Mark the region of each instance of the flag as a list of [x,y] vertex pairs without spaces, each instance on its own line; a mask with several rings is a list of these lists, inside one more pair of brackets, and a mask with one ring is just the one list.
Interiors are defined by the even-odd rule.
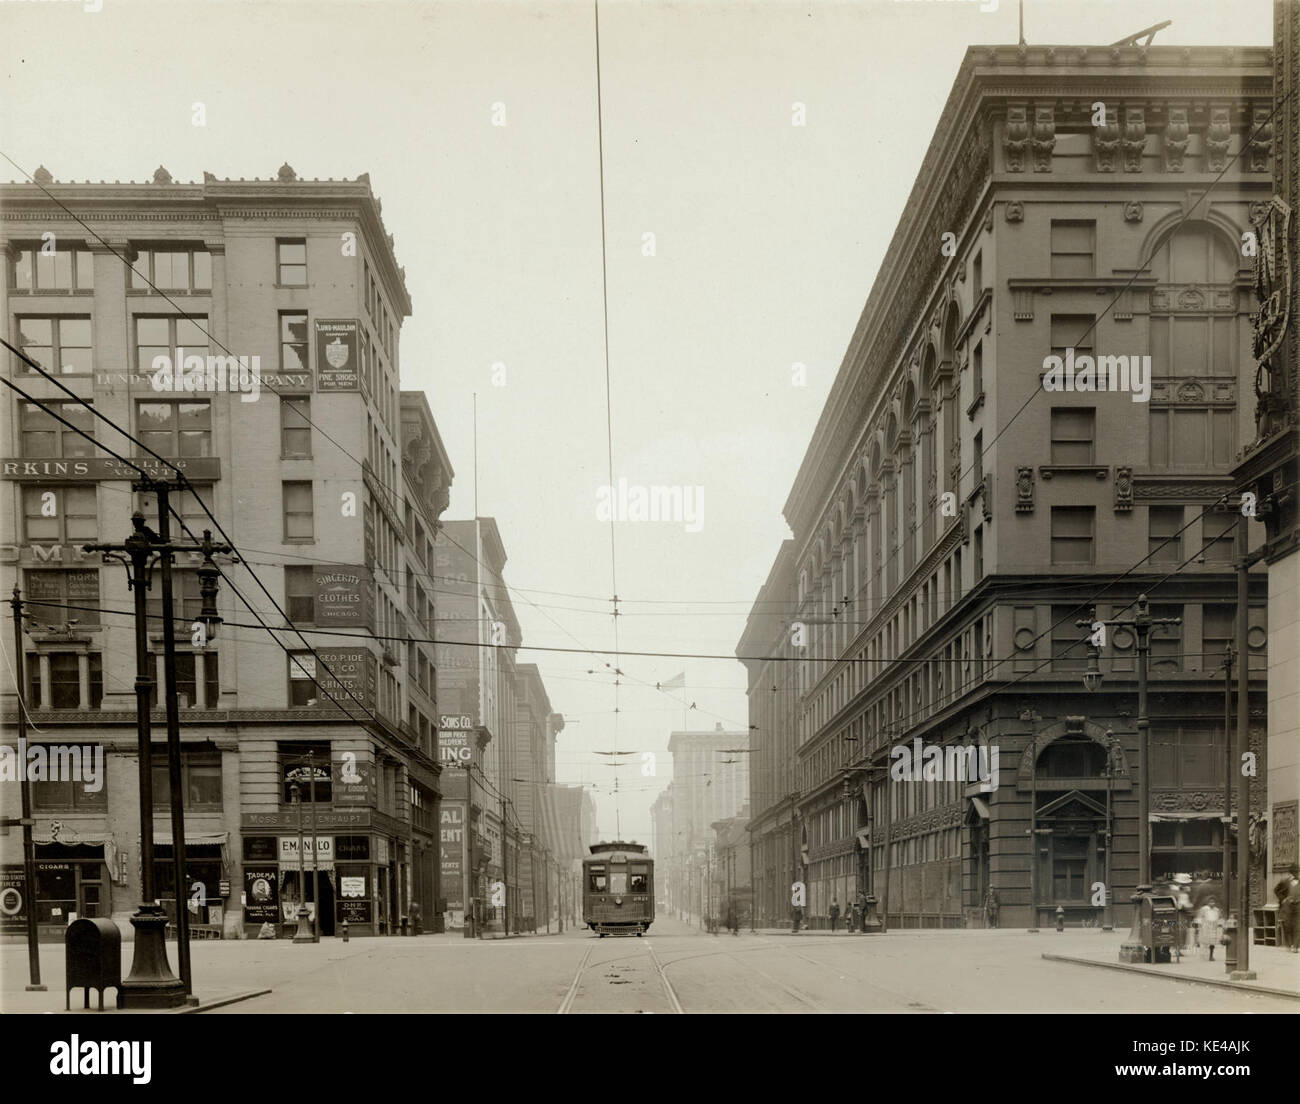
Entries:
[[664,683],[656,684],[656,688],[662,691],[668,691],[680,689],[684,689],[685,685],[685,674],[684,672]]

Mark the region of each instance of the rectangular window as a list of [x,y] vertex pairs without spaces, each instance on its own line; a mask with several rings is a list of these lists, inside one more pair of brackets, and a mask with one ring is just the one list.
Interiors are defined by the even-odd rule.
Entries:
[[978,299],[984,287],[983,276],[982,251],[978,251],[975,255],[973,262],[973,276],[974,294]]
[[11,285],[15,290],[32,292],[93,289],[93,257],[89,250],[82,248],[57,248],[52,252],[46,252],[43,244],[32,243],[19,248],[13,264],[13,281]]
[[1089,465],[1095,462],[1094,444],[1095,440],[1095,408],[1055,407],[1051,409],[1051,463],[1055,465]]
[[1082,354],[1092,355],[1095,332],[1095,316],[1090,314],[1052,314],[1050,320],[1050,335],[1051,351],[1053,355],[1064,358],[1067,348],[1074,348],[1076,356]]
[[[171,538],[178,539],[200,539],[204,529],[210,529],[213,523],[200,503],[212,501],[212,484],[202,484],[178,493],[173,489],[168,497]],[[136,507],[144,514],[150,525],[155,525],[158,517],[158,504],[156,495],[152,493],[139,493],[136,499]],[[175,516],[180,513],[180,520]]]
[[1202,653],[1199,666],[1202,671],[1221,670],[1229,644],[1235,642],[1236,628],[1236,604],[1202,604]]
[[322,697],[316,683],[316,657],[308,652],[292,653],[288,656],[289,702],[290,707],[307,707],[313,705]]
[[311,457],[310,397],[305,396],[282,396],[280,402],[280,414],[282,458]]
[[[1224,761],[1223,730],[1221,724],[1189,725],[1172,725],[1160,723],[1158,719],[1153,721],[1150,731],[1152,782],[1157,787],[1220,787],[1223,781]],[[1171,842],[1166,838],[1165,845]]]
[[[34,782],[31,787],[32,806],[36,810],[76,810],[103,811],[107,805],[107,776],[108,757],[106,753],[101,757],[93,751],[96,745],[86,743],[46,747],[49,780]],[[57,660],[61,666],[65,659],[76,660],[76,655],[56,653],[51,658],[52,667]],[[69,756],[68,751],[77,751],[75,759]],[[98,786],[93,790],[86,789],[88,784]]]
[[279,316],[280,338],[280,370],[284,373],[306,373],[310,371],[308,331],[308,312],[281,312]]
[[[174,627],[178,635],[188,637],[190,633],[190,625],[199,615],[202,605],[197,570],[173,569],[172,577],[174,618],[179,622]],[[147,592],[146,606],[150,634],[160,634],[163,630],[163,609],[160,583],[156,582]]]
[[83,544],[97,539],[97,488],[93,485],[27,485],[22,488],[26,540],[32,543],[70,545],[78,548]]
[[308,481],[283,481],[282,488],[284,534],[286,540],[314,540],[314,517],[312,483]]
[[[182,786],[185,797],[184,804],[187,809],[221,809],[222,803],[221,752],[182,748],[181,758]],[[153,804],[156,809],[170,806],[170,777],[165,743],[154,743],[153,748]]]
[[138,249],[136,258],[131,266],[130,287],[134,290],[152,290],[151,285],[160,291],[210,291],[212,286],[211,254],[206,250],[170,245],[166,247]]
[[981,431],[975,434],[973,445],[973,471],[974,483],[977,488],[984,480],[984,473],[983,460],[984,456],[983,435]]
[[155,370],[154,363],[156,357],[165,357],[174,371],[184,366],[175,364],[176,356],[183,358],[191,354],[207,356],[209,349],[207,333],[208,319],[207,315],[194,315],[187,318],[175,316],[154,316],[136,315],[135,320],[136,342],[136,369],[139,373],[152,375]]
[[1182,563],[1183,529],[1185,523],[1183,506],[1150,506],[1148,513],[1148,548],[1151,563]]
[[1052,839],[1053,863],[1053,896],[1058,901],[1073,901],[1085,899],[1087,895],[1086,876],[1088,839],[1084,837],[1071,837],[1057,836]]
[[74,620],[82,626],[99,625],[99,568],[71,570],[24,570],[23,596],[30,604],[24,611],[34,620],[42,624],[59,626]]
[[1236,515],[1231,513],[1207,512],[1202,517],[1202,554],[1206,562],[1221,563],[1232,563],[1234,556]]
[[1051,224],[1051,260],[1050,275],[1055,278],[1087,277],[1095,275],[1095,220],[1060,220],[1052,219]]
[[[178,651],[174,658],[179,708],[184,709],[196,708],[199,702],[198,689],[199,663],[195,653]],[[207,708],[215,708],[219,698],[218,655],[214,650],[203,654],[202,670]],[[151,709],[163,709],[162,687],[155,682],[151,696]],[[189,627],[177,625],[177,632],[188,637]],[[161,622],[150,622],[152,632],[160,632],[156,627]]]
[[278,272],[277,283],[281,286],[307,286],[306,249],[305,239],[276,239]]
[[603,894],[607,892],[607,876],[604,866],[599,866],[593,865],[588,868],[588,884],[590,892]]
[[286,608],[290,620],[296,623],[314,624],[316,591],[313,567],[308,566],[285,566]]
[[1064,605],[1051,607],[1052,625],[1051,634],[1052,654],[1052,670],[1056,672],[1085,670],[1088,653],[1088,634],[1086,630],[1075,625],[1075,621],[1085,617],[1086,611],[1073,606]]
[[[22,456],[29,458],[81,458],[95,456],[95,448],[92,442],[59,421],[38,404],[22,401],[20,405],[20,425]],[[45,405],[51,407],[61,418],[94,437],[94,418],[92,412],[80,401],[44,400]]]
[[283,799],[286,804],[292,804],[294,784],[297,784],[300,803],[311,803],[313,796],[317,804],[327,804],[332,801],[331,748],[329,741],[281,741],[278,745],[283,781]]
[[141,443],[161,456],[169,458],[204,457],[213,455],[211,405],[208,400],[192,401],[149,401],[136,402],[136,420],[137,436]]
[[984,392],[983,355],[982,342],[976,345],[972,355],[973,377],[973,394],[977,398]]
[[[86,316],[19,316],[15,319],[19,349],[52,375],[85,376],[93,374],[93,360],[90,317]],[[29,374],[36,372],[27,365],[22,363],[22,371]]]
[[1051,508],[1051,561],[1053,565],[1093,564],[1095,507],[1059,506]]

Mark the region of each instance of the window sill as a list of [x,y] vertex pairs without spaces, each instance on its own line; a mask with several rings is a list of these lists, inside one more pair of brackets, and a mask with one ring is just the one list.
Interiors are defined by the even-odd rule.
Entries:
[[313,537],[284,537],[282,543],[289,545],[314,545],[317,539]]
[[309,290],[310,284],[305,282],[301,284],[285,284],[277,282],[271,286],[277,290]]
[[969,420],[973,420],[976,412],[984,405],[985,399],[985,392],[981,389],[977,396],[967,408],[966,413]]
[[1043,479],[1050,479],[1056,475],[1091,475],[1100,480],[1106,479],[1110,473],[1109,465],[1082,465],[1050,464],[1039,466],[1038,470]]

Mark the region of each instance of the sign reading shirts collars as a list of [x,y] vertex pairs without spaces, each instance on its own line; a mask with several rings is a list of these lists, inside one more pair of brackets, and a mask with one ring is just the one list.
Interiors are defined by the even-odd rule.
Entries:
[[[315,649],[328,671],[313,672],[322,691],[328,691],[347,708],[350,704],[355,708],[355,702],[348,696],[349,692],[371,709],[375,703],[377,678],[375,657],[366,649],[346,648],[322,648]],[[336,708],[322,692],[318,705],[327,708]]]
[[358,321],[354,319],[346,320],[319,320],[315,322],[317,365],[317,391],[359,391],[358,351],[359,339]]
[[313,566],[315,593],[315,622],[317,626],[367,626],[371,625],[373,582],[369,570],[363,565]]

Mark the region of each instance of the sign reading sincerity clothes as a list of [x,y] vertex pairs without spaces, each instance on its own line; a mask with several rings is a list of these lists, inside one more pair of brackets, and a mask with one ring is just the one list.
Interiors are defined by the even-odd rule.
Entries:
[[357,319],[339,320],[327,320],[317,319],[315,323],[317,366],[317,391],[359,391],[359,363],[358,359],[359,337],[359,324]]
[[368,626],[371,622],[373,583],[369,570],[363,565],[314,565],[313,570],[315,589],[315,625],[320,626]]

